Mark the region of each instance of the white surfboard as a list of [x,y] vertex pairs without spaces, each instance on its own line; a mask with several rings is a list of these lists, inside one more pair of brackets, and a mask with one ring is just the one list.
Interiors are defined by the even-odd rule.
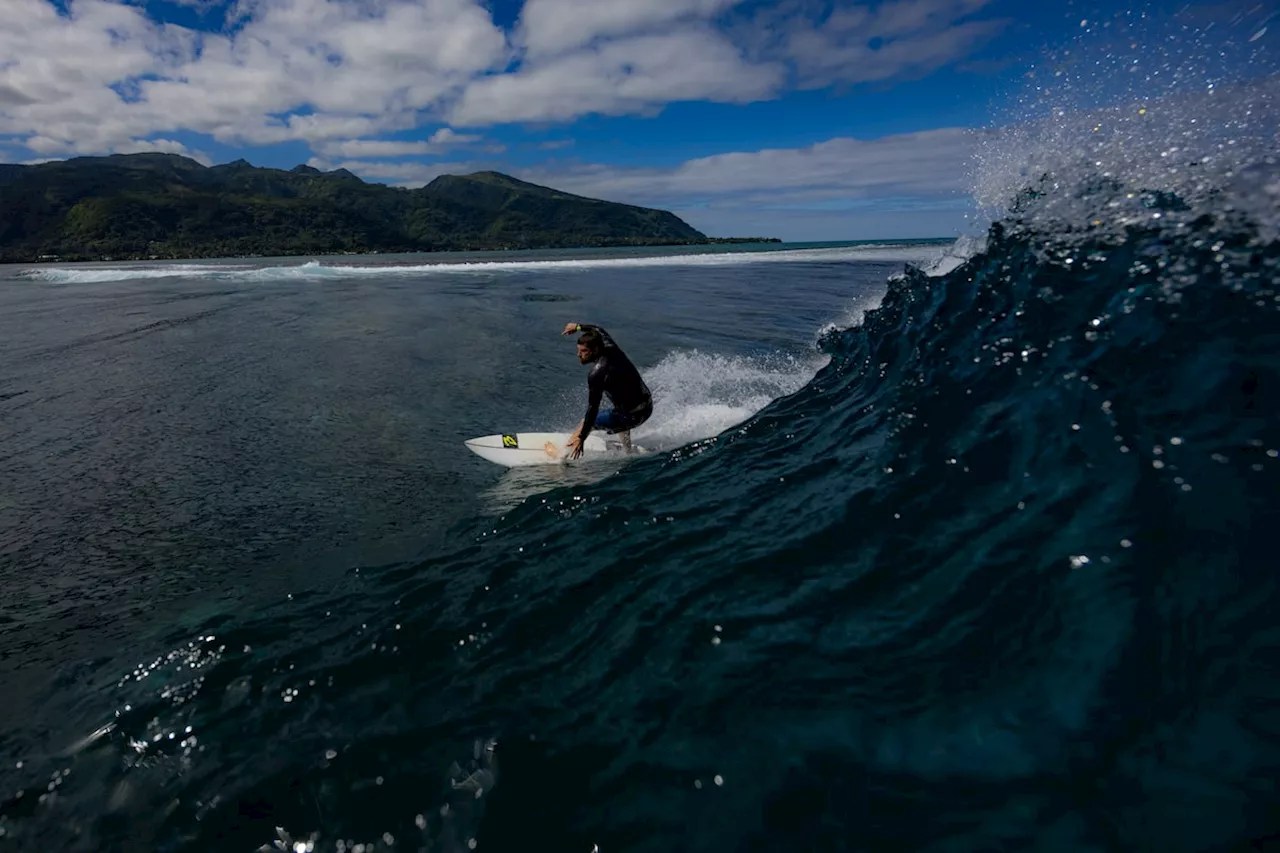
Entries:
[[[571,434],[566,432],[520,432],[490,435],[469,439],[464,442],[467,447],[479,456],[489,461],[508,467],[532,465],[561,464],[569,461],[566,446]],[[609,453],[609,447],[599,434],[593,433],[586,438],[583,455],[580,460],[601,456]]]

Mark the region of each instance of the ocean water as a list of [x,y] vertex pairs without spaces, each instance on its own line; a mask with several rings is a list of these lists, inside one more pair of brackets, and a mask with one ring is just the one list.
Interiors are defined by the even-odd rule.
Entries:
[[[993,221],[953,245],[790,246],[719,252],[549,254],[501,259],[370,258],[8,269],[0,283],[0,583],[0,833],[16,850],[647,851],[1253,851],[1280,842],[1280,608],[1272,533],[1280,527],[1280,185],[1274,76],[1087,113],[1059,114],[983,138],[974,188]],[[567,320],[598,321],[616,335],[655,388],[658,413],[635,437],[654,453],[623,462],[508,473],[466,453],[462,439],[491,431],[571,427],[584,407],[583,371],[559,330]]]
[[[884,292],[886,279],[909,261],[930,262],[948,249],[936,243],[745,246],[695,250],[603,251],[8,267],[0,275],[0,418],[5,479],[0,490],[0,680],[0,791],[16,796],[0,808],[1,840],[62,846],[68,829],[85,849],[151,849],[177,843],[134,813],[171,785],[148,790],[141,776],[117,777],[119,755],[96,751],[124,733],[115,715],[123,695],[146,683],[172,699],[196,659],[181,663],[172,652],[240,617],[310,621],[303,603],[313,596],[340,595],[298,640],[332,628],[372,637],[363,606],[378,597],[364,582],[381,586],[484,535],[510,512],[560,488],[587,488],[621,474],[619,462],[509,472],[467,452],[463,439],[499,431],[571,429],[586,408],[585,373],[561,328],[570,320],[603,323],[643,369],[656,398],[655,417],[634,435],[658,460],[744,422],[775,399],[800,390],[831,357],[815,345],[823,329],[850,324]],[[388,661],[388,698],[421,666],[453,666],[455,637],[432,654],[424,633],[416,664]],[[160,739],[187,763],[216,746],[194,719],[190,738]],[[447,772],[458,743],[471,755],[471,733],[461,730],[435,743]],[[221,698],[265,699],[257,677],[244,673]],[[239,653],[274,657],[268,636],[248,626]],[[284,692],[268,702],[299,710],[313,700]],[[390,781],[423,812],[441,805]],[[254,836],[238,839],[188,842],[235,850]],[[191,800],[193,829],[216,818]],[[407,653],[414,620],[399,613]],[[244,758],[258,755],[268,743],[250,738]],[[112,732],[77,746],[106,722]],[[352,735],[371,722],[357,713]],[[315,758],[303,744],[294,761]],[[283,602],[289,616],[267,616]]]

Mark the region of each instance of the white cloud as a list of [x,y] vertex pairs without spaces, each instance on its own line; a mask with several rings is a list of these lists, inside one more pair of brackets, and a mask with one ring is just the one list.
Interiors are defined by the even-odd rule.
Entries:
[[454,148],[477,142],[482,138],[478,135],[458,133],[450,128],[441,128],[433,133],[427,141],[412,141],[361,139],[353,139],[321,142],[316,148],[318,152],[327,157],[380,158],[410,156],[438,155]]
[[[46,0],[4,0],[14,11],[0,30],[0,56],[17,58],[0,67],[0,134],[29,134],[60,141],[64,150],[79,152],[111,150],[131,140],[181,129],[205,133],[230,144],[366,135],[417,126],[422,114],[458,93],[476,74],[505,64],[510,54],[504,34],[475,0],[382,0],[374,6],[333,0],[251,0],[238,8],[250,17],[231,33],[199,33],[149,20],[142,9],[110,0],[72,0],[68,17],[60,16]],[[123,101],[113,85],[128,93]]]
[[526,0],[521,13],[518,39],[531,55],[558,53],[587,44],[600,37],[613,37],[643,33],[684,21],[703,19],[736,5],[743,0],[627,0],[623,2],[609,2],[605,0]]
[[763,8],[752,17],[751,22],[736,29],[757,60],[780,59],[787,61],[794,72],[797,87],[818,88],[834,84],[851,84],[918,76],[963,59],[1007,24],[1004,20],[965,20],[989,5],[993,0],[892,0],[873,7],[840,0],[826,18],[815,17],[811,9],[793,3]]
[[[494,22],[485,0],[236,0],[221,32],[198,32],[150,20],[137,0],[69,0],[69,15],[60,15],[48,0],[5,0],[0,37],[0,136],[30,137],[47,150],[92,154],[183,130],[204,133],[223,143],[257,145],[299,140],[315,145],[386,142],[381,136],[447,120],[466,128],[502,123],[568,121],[589,113],[649,115],[674,101],[707,100],[736,104],[776,96],[789,84],[811,86],[922,73],[963,55],[996,25],[967,19],[989,0],[888,0],[868,12],[841,0],[833,14],[784,0],[770,12],[746,16],[737,0],[527,0],[511,38]],[[204,10],[203,0],[172,0]]]
[[202,151],[189,149],[185,144],[174,140],[160,138],[151,140],[136,140],[117,147],[115,152],[124,154],[149,152],[178,154],[195,160],[206,166],[212,166],[213,162],[209,155]]
[[707,100],[740,103],[774,96],[783,80],[783,67],[776,63],[748,64],[737,46],[708,26],[686,26],[672,32],[617,40],[563,55],[545,63],[530,63],[516,73],[487,77],[472,84],[450,114],[451,122],[463,127],[506,122],[569,120],[592,112],[610,115],[647,112],[673,101]]
[[872,199],[941,199],[962,197],[972,189],[971,162],[982,134],[961,127],[869,139],[836,138],[806,147],[728,153],[690,160],[670,169],[623,168],[598,165],[518,171],[520,177],[576,193],[618,201],[668,208],[727,203],[752,207],[863,204]]
[[836,211],[799,209],[765,210],[736,207],[686,210],[676,209],[671,211],[694,227],[710,236],[773,237],[788,241],[882,240],[957,236],[971,226],[965,210],[943,207],[908,211],[892,210]]

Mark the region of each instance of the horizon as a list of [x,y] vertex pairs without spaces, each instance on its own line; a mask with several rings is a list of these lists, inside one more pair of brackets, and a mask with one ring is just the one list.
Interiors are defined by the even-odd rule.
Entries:
[[1155,0],[1140,10],[1115,10],[1096,0],[1057,0],[1030,8],[1014,0],[888,0],[873,4],[834,0],[633,0],[627,4],[580,0],[431,0],[13,0],[0,36],[0,53],[19,58],[0,64],[0,161],[27,165],[88,155],[174,153],[208,166],[243,160],[258,168],[345,170],[367,183],[411,189],[442,175],[491,171],[575,195],[669,211],[710,237],[767,236],[793,243],[955,237],[979,221],[970,161],[989,133],[1054,109],[1082,110],[1274,72],[1275,10],[1251,0],[1200,4]]

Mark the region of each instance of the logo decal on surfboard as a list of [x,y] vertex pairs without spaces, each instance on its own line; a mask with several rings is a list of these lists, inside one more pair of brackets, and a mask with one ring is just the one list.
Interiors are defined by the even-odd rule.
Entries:
[[502,435],[502,443],[505,448],[518,448],[518,440],[515,435],[507,434]]

